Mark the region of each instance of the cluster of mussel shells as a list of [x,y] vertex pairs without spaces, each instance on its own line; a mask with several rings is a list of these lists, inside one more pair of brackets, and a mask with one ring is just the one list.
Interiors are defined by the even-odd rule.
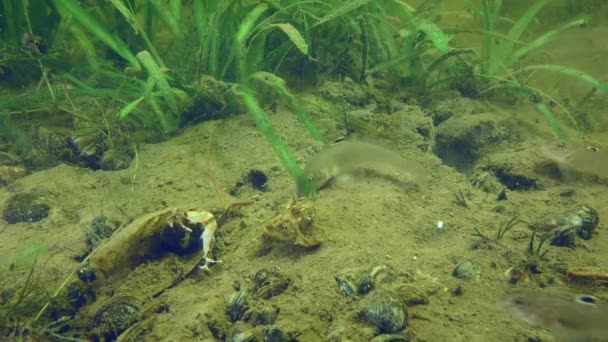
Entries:
[[226,341],[235,342],[269,341],[278,342],[293,340],[288,336],[290,335],[274,325],[279,315],[279,308],[268,303],[267,300],[281,294],[290,286],[291,280],[276,270],[266,269],[260,269],[253,277],[251,286],[247,288],[242,288],[231,296],[227,303],[226,310],[232,324],[228,330],[219,337]]
[[124,141],[116,141],[112,142],[108,141],[108,137],[98,130],[89,127],[79,129],[72,131],[44,127],[40,127],[33,132],[31,137],[32,143],[36,150],[51,158],[75,164],[92,169],[115,170],[125,169],[129,166],[134,154],[130,146]]
[[388,289],[378,288],[379,284],[386,283],[393,281],[395,277],[395,272],[391,267],[384,265],[379,265],[371,268],[358,277],[357,280],[353,280],[354,277],[348,274],[339,274],[335,276],[335,279],[341,294],[345,297],[355,300],[361,298],[358,310],[358,317],[361,321],[366,322],[376,327],[380,333],[372,341],[406,341],[405,337],[394,333],[400,332],[407,326],[408,318],[408,309],[401,295],[395,291]]

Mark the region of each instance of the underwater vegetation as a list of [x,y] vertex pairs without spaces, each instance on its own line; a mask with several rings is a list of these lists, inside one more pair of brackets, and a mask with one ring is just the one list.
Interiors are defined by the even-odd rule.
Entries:
[[[502,89],[533,104],[557,137],[567,139],[562,125],[567,124],[580,131],[571,107],[548,91],[531,85],[531,81],[537,72],[554,72],[576,78],[589,86],[588,98],[598,91],[607,92],[608,86],[591,75],[563,65],[528,62],[527,58],[567,29],[587,25],[586,18],[576,18],[537,36],[529,35],[529,27],[548,1],[534,1],[519,18],[508,20],[502,16],[503,1],[463,1],[464,11],[479,21],[480,50],[457,44],[459,34],[472,30],[441,25],[441,0],[426,0],[416,7],[403,1],[378,1],[364,0],[348,2],[280,1],[269,2],[243,1],[105,1],[26,1],[6,0],[2,4],[0,59],[0,76],[7,85],[38,84],[35,92],[2,96],[0,104],[1,126],[12,127],[8,120],[23,121],[33,117],[57,122],[57,130],[29,128],[29,140],[21,134],[4,134],[24,158],[44,159],[24,145],[28,141],[56,158],[99,168],[124,168],[134,156],[137,141],[165,139],[187,125],[245,111],[252,115],[296,183],[308,183],[281,135],[273,128],[263,101],[288,105],[317,141],[326,143],[311,117],[288,88],[289,81],[299,79],[314,84],[321,77],[348,78],[372,88],[380,84],[404,91],[423,105],[447,87],[459,90],[465,96],[492,96]],[[309,185],[303,185],[310,194],[314,189]],[[70,141],[67,147],[56,141]]]
[[[441,0],[412,1],[390,0],[319,1],[311,0],[241,1],[221,0],[112,0],[108,1],[46,0],[1,0],[0,11],[0,161],[20,175],[64,162],[93,169],[114,170],[128,168],[137,158],[138,143],[167,140],[192,125],[244,113],[250,115],[303,196],[313,196],[332,178],[371,162],[413,172],[403,176],[422,185],[423,172],[413,163],[390,151],[366,143],[350,141],[327,147],[303,169],[282,131],[273,124],[273,113],[279,105],[293,113],[315,142],[326,147],[332,139],[317,128],[318,116],[311,114],[311,108],[321,110],[344,124],[345,136],[366,125],[347,113],[344,104],[356,103],[356,89],[362,89],[377,102],[385,102],[379,90],[399,94],[424,108],[449,91],[456,91],[466,97],[531,102],[555,136],[567,141],[566,126],[584,136],[584,126],[574,108],[599,93],[608,93],[608,85],[595,76],[568,66],[538,60],[541,49],[568,29],[590,25],[586,18],[574,17],[543,32],[533,29],[534,21],[550,1],[531,1],[519,17],[507,18],[503,13],[505,2],[498,0],[463,1],[462,11],[475,19],[475,29],[445,25]],[[37,335],[57,337],[62,331],[65,305],[86,302],[87,293],[67,286],[69,277],[53,293],[37,282],[36,273],[41,266],[39,253],[27,248],[28,258],[8,261],[0,259],[1,272],[16,267],[30,267],[26,282],[16,294],[0,294],[0,336],[20,337]],[[581,82],[589,89],[581,99],[563,99],[551,89],[545,89],[532,82],[539,73],[557,73]],[[339,83],[341,94],[337,101],[311,105],[299,92],[318,85],[323,79]],[[520,221],[514,216],[489,236],[474,228],[481,245],[496,245]],[[549,235],[531,236],[528,259],[543,259]],[[280,240],[296,239],[301,246],[316,246],[323,239],[304,237],[299,230],[284,239],[278,223],[270,236]],[[562,162],[580,167],[583,161],[597,158],[583,149]],[[387,293],[370,304],[394,305],[393,294]],[[468,47],[461,39],[462,34],[474,34],[480,43]],[[469,206],[466,193],[457,192],[455,201],[465,209]],[[397,327],[383,329],[392,332],[401,329],[407,316],[399,310]],[[372,310],[363,314],[371,321],[376,321]],[[11,181],[0,176],[0,184]],[[290,221],[292,228],[301,226]],[[140,305],[127,302],[127,307]]]

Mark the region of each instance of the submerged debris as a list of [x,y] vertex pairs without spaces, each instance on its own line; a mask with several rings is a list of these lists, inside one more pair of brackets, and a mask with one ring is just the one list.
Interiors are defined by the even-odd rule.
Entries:
[[599,213],[594,209],[587,206],[581,206],[577,209],[560,213],[549,213],[536,222],[530,224],[531,229],[538,231],[552,234],[551,241],[551,245],[571,247],[575,244],[576,237],[586,240],[590,240],[593,236],[595,230],[599,223]]
[[307,248],[318,246],[325,238],[325,233],[315,223],[315,214],[313,202],[309,199],[302,198],[291,203],[285,212],[280,214],[273,218],[271,222],[264,226],[263,236],[266,240],[273,241],[271,240],[281,241]]
[[25,192],[23,193],[18,193],[12,196],[7,202],[4,209],[4,218],[9,224],[37,222],[49,216],[50,206],[42,201],[39,194],[31,192]]
[[160,258],[165,253],[169,251],[177,255],[184,255],[202,249],[202,259],[204,263],[203,267],[207,269],[210,263],[218,262],[210,257],[215,240],[215,232],[218,227],[214,217],[210,212],[197,210],[185,210],[174,208],[154,212],[137,219],[114,235],[112,239],[94,252],[91,258],[92,263],[107,276],[119,277],[129,271],[134,269],[144,262]]

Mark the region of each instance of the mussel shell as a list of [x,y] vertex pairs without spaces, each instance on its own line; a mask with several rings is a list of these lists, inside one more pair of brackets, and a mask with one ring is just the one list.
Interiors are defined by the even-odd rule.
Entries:
[[131,296],[118,296],[120,297],[113,298],[99,309],[95,315],[93,322],[100,335],[107,340],[114,340],[137,321],[138,314],[140,310],[140,301]]
[[595,230],[599,223],[599,216],[598,212],[594,209],[590,207],[586,206],[582,206],[578,211],[576,215],[581,219],[580,224],[577,231],[577,235],[581,238],[585,240],[591,239]]
[[265,299],[269,299],[282,293],[289,287],[291,280],[278,271],[277,270],[261,269],[255,274],[251,291],[254,294],[258,297]]
[[360,313],[360,318],[376,326],[381,333],[394,333],[403,329],[407,322],[407,308],[399,297],[395,292],[385,290],[382,290],[369,294],[362,302],[362,307]]
[[230,298],[227,305],[227,311],[233,323],[240,320],[244,317],[245,313],[249,308],[248,300],[250,295],[248,291],[242,290],[233,294]]
[[338,284],[339,290],[341,294],[345,297],[351,297],[355,296],[357,292],[357,288],[356,287],[350,280],[346,275],[340,274],[335,276],[336,283]]
[[236,322],[230,330],[226,336],[225,341],[234,342],[253,342],[261,340],[261,336],[258,336],[254,330],[246,324],[240,322]]
[[395,275],[395,271],[390,267],[386,265],[378,265],[373,267],[363,274],[359,279],[357,286],[357,292],[362,295],[369,293],[379,282],[386,281],[390,281],[394,279]]
[[290,341],[290,340],[282,330],[275,326],[272,326],[264,330],[264,342],[286,342]]
[[374,278],[371,273],[366,273],[362,275],[362,276],[359,280],[357,285],[357,289],[359,294],[364,295],[370,292],[373,288],[374,282]]
[[576,241],[576,237],[586,240],[591,239],[595,230],[599,223],[599,213],[594,209],[587,206],[582,206],[575,212],[569,212],[558,214],[549,214],[539,221],[529,226],[534,230],[548,232],[553,234],[551,245],[570,247],[575,245]]

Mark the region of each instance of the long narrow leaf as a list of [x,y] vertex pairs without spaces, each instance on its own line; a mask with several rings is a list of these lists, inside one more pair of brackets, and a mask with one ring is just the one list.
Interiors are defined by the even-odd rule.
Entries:
[[339,7],[335,8],[323,17],[316,23],[313,26],[313,28],[340,17],[349,13],[370,2],[372,0],[356,0],[352,1],[344,1]]
[[584,19],[578,19],[573,21],[572,21],[565,24],[542,35],[531,42],[520,48],[513,53],[505,62],[505,67],[510,67],[526,55],[531,52],[550,42],[558,36],[562,32],[568,29],[575,27],[579,27],[584,25],[588,22]]
[[308,55],[308,45],[305,40],[301,34],[292,24],[288,23],[279,23],[277,24],[272,24],[271,27],[277,27],[286,34],[291,41],[302,54]]
[[[509,54],[513,52],[514,45],[520,38],[523,33],[532,21],[547,2],[544,0],[539,0],[529,7],[526,11],[515,23],[508,32],[506,41],[499,46],[495,55],[493,58],[499,61],[504,61],[510,57]],[[498,71],[499,63],[493,63],[492,70],[487,70],[491,75]]]
[[121,120],[125,119],[144,99],[144,96],[143,96],[129,103],[120,110],[116,115],[116,119]]
[[78,22],[85,28],[92,33],[109,47],[126,60],[134,67],[139,70],[141,68],[137,59],[127,46],[121,39],[110,34],[97,20],[91,16],[74,0],[54,0],[55,6],[62,15],[66,18],[70,16]]
[[296,182],[299,193],[310,195],[314,194],[315,190],[311,182],[297,163],[284,139],[278,134],[272,125],[267,115],[258,103],[254,91],[241,86],[238,92],[249,111],[252,115],[256,123],[279,157],[284,166]]
[[238,72],[239,78],[239,83],[243,84],[249,75],[249,67],[247,63],[245,41],[250,35],[257,20],[269,9],[269,5],[265,3],[259,3],[254,9],[249,12],[243,21],[242,21],[236,34],[234,46],[234,53],[238,59],[239,68]]
[[565,66],[548,64],[544,64],[542,65],[534,65],[525,67],[521,70],[547,70],[555,72],[574,77],[588,84],[594,88],[596,88],[604,92],[608,93],[608,84],[601,81],[595,78],[589,74],[574,68]]
[[162,72],[152,57],[149,52],[144,50],[138,53],[137,57],[144,67],[148,72],[151,78],[153,78],[155,83],[158,87],[162,94],[167,104],[173,113],[176,114],[178,113],[178,107],[176,98],[168,81],[166,77]]
[[256,72],[250,77],[259,81],[276,90],[280,95],[288,104],[311,134],[316,140],[324,144],[325,142],[316,126],[311,118],[298,103],[296,99],[289,91],[285,81],[281,78],[271,73],[265,72]]

